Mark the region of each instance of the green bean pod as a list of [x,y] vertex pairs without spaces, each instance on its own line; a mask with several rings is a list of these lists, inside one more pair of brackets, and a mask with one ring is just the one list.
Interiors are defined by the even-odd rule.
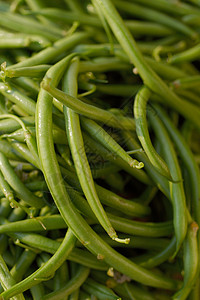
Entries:
[[184,51],[171,56],[168,60],[168,61],[170,64],[174,64],[184,62],[188,62],[193,61],[199,58],[200,54],[200,44],[195,45],[197,46],[191,47],[191,48]]
[[148,101],[151,94],[150,90],[146,87],[143,87],[138,93],[136,96],[134,103],[134,114],[135,118],[136,128],[137,135],[150,161],[155,168],[161,175],[165,176],[168,180],[172,180],[172,178],[169,170],[168,167],[164,161],[156,151],[151,142],[150,137],[148,131],[148,127],[146,117],[146,106]]
[[73,35],[62,38],[55,42],[52,46],[47,48],[47,49],[42,50],[36,54],[32,57],[27,58],[27,59],[8,67],[7,70],[22,67],[28,67],[35,66],[43,64],[48,64],[52,62],[52,60],[53,60],[64,52],[72,48],[82,41],[86,39],[92,35],[86,32],[77,32],[79,33],[74,33]]
[[164,153],[167,164],[168,163],[170,171],[172,175],[173,179],[177,181],[177,183],[170,182],[169,185],[170,189],[170,193],[172,200],[174,215],[174,220],[173,218],[176,241],[176,253],[180,248],[185,238],[187,231],[187,212],[185,194],[183,185],[181,172],[177,158],[176,154],[171,141],[168,135],[164,126],[156,114],[149,110],[149,115],[151,123],[156,135],[159,139],[162,145],[162,149]]
[[131,157],[131,156],[127,154],[127,153],[104,129],[95,122],[91,120],[85,118],[81,118],[81,123],[83,127],[93,138],[101,143],[101,144],[106,145],[104,146],[113,153],[110,155],[115,155],[119,156],[132,167],[139,169],[143,167],[143,163],[139,162]]
[[185,300],[189,294],[195,282],[194,280],[196,277],[199,271],[198,270],[199,263],[198,262],[198,249],[197,236],[197,232],[199,228],[197,224],[193,221],[189,226],[188,232],[186,238],[184,242],[184,279],[182,288],[171,298],[174,300]]
[[89,104],[85,103],[77,98],[77,97],[72,96],[63,92],[52,86],[53,85],[48,82],[51,81],[47,78],[43,80],[41,85],[43,89],[44,89],[52,96],[58,99],[64,105],[78,113],[94,120],[102,122],[107,125],[113,127],[126,129],[133,130],[135,129],[135,123],[133,119],[131,118],[120,117],[120,119],[115,116],[115,115],[108,111]]
[[[83,138],[81,132],[79,117],[76,113],[69,108],[64,106],[64,112],[66,124],[66,130],[70,147],[76,170],[82,189],[90,206],[100,223],[108,234],[112,239],[117,239],[117,235],[108,218],[98,197],[94,184],[91,172],[89,165],[84,148]],[[70,65],[69,69],[64,78],[64,90],[71,95],[76,96],[77,90],[77,86],[75,82],[78,74],[78,59]],[[71,78],[74,78],[73,82],[71,82]]]

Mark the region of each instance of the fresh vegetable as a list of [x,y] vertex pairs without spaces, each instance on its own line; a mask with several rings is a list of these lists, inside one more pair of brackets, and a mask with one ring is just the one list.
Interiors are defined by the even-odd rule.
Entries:
[[200,270],[199,256],[200,242],[199,228],[200,224],[200,106],[199,69],[200,1],[142,0],[105,0],[79,1],[10,0],[0,2],[0,243],[0,299],[70,299],[139,299],[144,300],[163,299],[200,300],[199,282]]

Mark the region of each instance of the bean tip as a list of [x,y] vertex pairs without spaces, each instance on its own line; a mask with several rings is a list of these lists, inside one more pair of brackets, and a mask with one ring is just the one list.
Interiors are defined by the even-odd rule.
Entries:
[[130,238],[121,239],[117,237],[113,238],[114,241],[115,239],[115,241],[120,243],[129,244],[130,240]]

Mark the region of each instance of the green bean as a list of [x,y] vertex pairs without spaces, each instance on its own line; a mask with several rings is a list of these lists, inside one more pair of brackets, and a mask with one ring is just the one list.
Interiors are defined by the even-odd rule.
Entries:
[[149,1],[147,0],[143,0],[141,1],[139,0],[135,1],[141,3],[139,4],[147,5],[147,6],[155,8],[157,10],[159,10],[170,13],[180,15],[196,14],[200,13],[200,9],[196,8],[193,6],[183,3],[178,3],[171,1],[169,2],[165,0],[160,0],[155,3],[149,3]]
[[65,221],[72,229],[78,239],[82,241],[87,248],[94,253],[104,255],[104,260],[117,269],[134,279],[149,285],[163,286],[172,289],[177,287],[177,282],[165,278],[164,281],[162,276],[156,276],[154,273],[147,271],[131,262],[123,256],[117,253],[99,238],[75,209],[69,198],[68,194],[63,184],[63,179],[58,164],[53,146],[53,142],[51,129],[52,123],[52,98],[41,89],[37,103],[36,124],[38,148],[44,175],[50,191],[59,210]]
[[99,121],[104,123],[108,126],[133,130],[135,129],[135,124],[133,119],[124,117],[117,118],[115,115],[108,111],[89,104],[85,103],[77,98],[77,97],[72,96],[63,92],[52,86],[53,85],[49,83],[49,78],[45,78],[47,79],[43,79],[41,87],[46,90],[49,94],[56,98],[62,103],[69,108],[74,110],[77,113],[81,114],[94,120]]
[[[9,119],[4,119],[6,120],[0,120],[0,130],[1,134],[4,133],[9,133],[19,129],[20,128],[20,124],[17,121]],[[34,124],[34,117],[32,116],[28,116],[26,117],[19,118],[25,123],[26,126],[33,126]]]
[[25,171],[32,171],[36,169],[34,166],[29,163],[27,163],[20,161],[13,160],[9,160],[10,165],[17,170],[22,171],[22,170]]
[[69,281],[69,270],[68,265],[66,260],[56,272],[54,279],[54,290],[58,290],[59,289],[68,281]]
[[24,275],[35,259],[36,255],[37,254],[28,249],[25,249],[24,251],[10,271],[10,272],[12,276],[16,281],[17,282],[21,281]]
[[[76,113],[69,108],[64,106],[64,112],[66,124],[66,130],[70,147],[76,170],[82,189],[91,208],[100,223],[111,238],[118,241],[117,235],[108,218],[99,199],[95,188],[94,183],[89,165],[84,148],[83,138],[81,132],[79,117]],[[64,90],[71,95],[76,96],[77,92],[77,86],[75,82],[76,78],[78,74],[78,59],[70,65],[69,70],[66,74],[64,81]],[[70,86],[71,82],[71,78],[74,78],[73,84]],[[129,240],[118,240],[126,243]]]
[[52,293],[46,295],[41,299],[50,299],[48,300],[60,299],[60,300],[64,298],[64,299],[78,288],[81,286],[88,276],[89,274],[89,269],[85,267],[81,266],[80,265],[79,269],[76,274],[68,283],[63,286],[60,290],[52,292]]
[[[51,216],[46,216],[23,220],[17,221],[11,223],[5,224],[0,226],[0,231],[1,233],[12,232],[17,232],[15,231],[23,232],[40,231],[56,229],[66,228],[66,225],[63,219],[58,215],[53,215]],[[3,217],[0,217],[1,221]]]
[[124,20],[125,23],[127,27],[131,32],[133,36],[147,35],[150,36],[158,37],[169,36],[174,32],[173,29],[169,28],[168,27],[155,22],[151,22],[138,20]]
[[187,76],[187,73],[183,70],[176,67],[177,66],[170,65],[162,61],[156,61],[152,58],[147,56],[145,56],[145,59],[146,61],[153,70],[160,76],[164,79],[169,80],[176,80],[177,78],[181,78]]
[[3,299],[8,299],[14,295],[26,290],[40,282],[46,280],[53,275],[55,271],[59,268],[66,259],[73,248],[76,240],[76,239],[69,228],[66,234],[64,239],[62,243],[54,255],[41,267],[25,279],[17,284],[15,285],[7,291],[4,292],[0,295],[5,298]]
[[[14,279],[11,275],[6,264],[5,263],[1,255],[0,258],[0,280],[2,287],[3,285],[4,290],[6,290],[10,288],[15,284],[15,280]],[[15,296],[14,294],[13,300],[23,300],[25,299],[23,295],[19,293],[19,295]]]
[[119,300],[119,297],[109,288],[102,284],[98,283],[92,279],[90,278],[88,278],[84,283],[82,287],[82,289],[91,295],[95,295],[98,299],[106,299],[111,300],[109,299]]
[[33,300],[36,300],[41,299],[44,294],[44,288],[42,284],[40,283],[38,283],[38,284],[30,288],[30,290]]
[[40,66],[25,67],[17,68],[12,70],[11,67],[9,70],[5,70],[5,74],[4,76],[9,78],[18,77],[24,77],[39,78],[43,76],[46,72],[49,69],[50,65],[38,65]]
[[22,158],[27,160],[25,161],[27,161],[37,168],[40,169],[39,159],[38,158],[36,159],[35,155],[32,154],[28,148],[24,143],[20,143],[13,140],[11,140],[10,143],[13,149],[16,150],[17,153],[19,153],[20,157],[24,157]]
[[156,106],[155,108],[157,113],[162,119],[162,121],[165,125],[172,139],[178,150],[180,156],[182,160],[187,168],[189,175],[189,179],[192,198],[191,200],[192,202],[192,211],[195,219],[198,224],[200,224],[199,204],[200,190],[200,173],[198,169],[198,167],[192,154],[190,149],[189,148],[187,143],[164,112],[160,107]]
[[10,213],[12,209],[9,202],[7,198],[1,198],[0,213],[1,217],[5,217],[6,218]]
[[173,84],[175,88],[179,88],[188,89],[193,88],[197,86],[198,86],[200,78],[200,76],[198,75],[194,76],[186,77],[178,79],[177,79],[171,84]]
[[30,78],[24,77],[21,77],[17,78],[13,78],[12,81],[15,85],[16,86],[18,86],[26,90],[27,90],[28,94],[29,95],[35,99],[36,98],[39,91],[39,86],[38,82],[37,82]]
[[130,3],[125,1],[121,1],[115,0],[114,3],[119,9],[126,12],[127,13],[137,17],[142,18],[165,25],[170,28],[174,29],[179,32],[194,39],[198,37],[198,34],[192,29],[188,26],[174,18],[163,13],[141,5]]
[[188,62],[193,61],[199,58],[200,54],[200,44],[198,44],[180,53],[175,54],[168,58],[168,63],[173,64],[175,64],[183,62]]
[[29,48],[36,51],[36,50],[40,50],[50,45],[50,41],[47,39],[41,36],[24,34],[22,33],[12,33],[8,32],[4,31],[6,32],[0,32],[0,36],[1,44],[0,48],[4,49],[8,49]]
[[176,239],[177,238],[173,237],[170,242],[167,246],[167,247],[163,249],[158,253],[157,253],[149,258],[145,261],[145,259],[142,263],[141,261],[140,265],[146,268],[153,268],[161,264],[167,260],[172,256],[175,250],[176,246]]
[[22,199],[27,203],[32,206],[36,207],[40,207],[44,206],[44,200],[36,196],[29,191],[18,177],[10,165],[5,155],[1,152],[0,153],[0,168],[3,175],[8,183],[13,189],[16,193],[18,197]]
[[70,293],[69,300],[79,300],[79,295],[80,289],[76,289],[71,295]]
[[[16,207],[18,208],[14,208],[10,214],[8,218],[8,221],[11,222],[15,222],[21,220],[26,217],[26,213],[25,210],[20,207]],[[20,201],[20,204],[24,205],[22,204],[24,204],[23,201]]]
[[81,61],[80,64],[80,73],[91,72],[105,72],[112,71],[127,70],[131,70],[131,66],[129,63],[125,63],[121,61],[122,60],[117,57],[108,57],[110,58],[104,57],[97,57],[99,58],[95,58],[89,61]]
[[28,37],[21,36],[21,35],[9,37],[7,37],[0,35],[0,49],[18,48],[24,48],[29,46],[30,45],[30,41]]
[[[183,182],[181,182],[182,178],[181,172],[177,158],[174,148],[164,126],[156,115],[149,109],[149,115],[151,123],[156,135],[159,139],[162,145],[162,149],[164,153],[166,161],[168,164],[170,171],[172,175],[173,179],[177,181],[177,183],[170,182],[169,185],[170,189],[170,193],[172,200],[174,216],[173,220],[176,239],[176,254],[179,249],[186,235],[187,231],[187,225],[186,202],[183,184]],[[159,127],[159,132],[158,129],[158,125]]]
[[[157,75],[149,66],[144,59],[137,46],[133,38],[128,30],[125,26],[121,18],[112,3],[108,0],[101,0],[100,3],[102,10],[104,13],[107,20],[120,43],[122,47],[125,51],[128,56],[138,70],[138,72],[143,80],[145,85],[158,94],[166,101],[169,106],[173,106],[173,108],[189,119],[196,124],[197,127],[200,127],[200,112],[196,110],[191,103],[184,102],[167,87],[167,86]],[[124,1],[121,5],[124,6]],[[93,0],[98,1],[100,0]]]
[[119,156],[132,167],[139,169],[143,167],[143,163],[140,163],[129,155],[127,153],[103,128],[93,121],[85,118],[81,118],[81,123],[83,127],[94,139],[98,141],[102,144],[115,155]]
[[4,255],[6,252],[8,244],[8,240],[6,235],[1,235],[0,238],[0,255]]
[[179,95],[184,99],[188,101],[195,103],[193,104],[199,105],[200,101],[200,99],[198,95],[198,94],[195,93],[191,91],[185,90],[183,88],[183,90],[176,87],[175,88],[175,92]]
[[194,280],[198,272],[198,264],[199,266],[198,259],[198,245],[196,235],[197,237],[197,232],[199,228],[197,224],[198,223],[192,222],[189,226],[188,232],[186,238],[184,242],[184,279],[182,288],[174,295],[173,295],[172,299],[176,299],[178,300],[182,299],[187,299],[187,297],[193,287],[194,283]]
[[28,114],[33,115],[35,114],[35,101],[23,94],[12,86],[12,85],[5,83],[0,82],[0,92],[12,102],[16,104],[27,112]]
[[130,97],[135,95],[138,91],[141,86],[142,85],[137,85],[119,84],[99,84],[97,85],[96,86],[96,90],[99,91],[104,94],[117,96]]
[[136,129],[137,135],[150,161],[155,168],[161,175],[165,176],[168,180],[172,180],[172,178],[169,170],[168,167],[164,161],[156,151],[151,142],[150,137],[148,131],[148,127],[146,118],[145,114],[146,110],[146,106],[149,98],[151,94],[150,90],[146,87],[143,87],[138,93],[136,96],[134,103],[134,113],[136,125]]
[[83,40],[87,39],[90,35],[89,33],[83,32],[77,32],[79,33],[75,33],[71,36],[68,36],[55,42],[52,46],[47,48],[47,49],[42,50],[33,56],[25,60],[15,64],[7,68],[7,70],[22,67],[27,67],[39,65],[44,64],[48,64],[52,62],[55,58],[62,54],[63,54],[63,52],[68,50],[75,46]]
[[43,36],[51,41],[55,41],[62,37],[63,36],[63,32],[54,27],[55,28],[52,27],[50,28],[43,25],[33,19],[32,18],[17,14],[13,14],[8,12],[0,12],[0,20],[1,18],[0,24],[5,27],[10,29],[13,30],[13,28],[17,31],[26,33],[31,34],[39,35]]
[[73,163],[72,163],[70,155],[70,150],[68,146],[60,144],[57,144],[57,148],[59,152],[64,159],[66,163],[70,166],[72,166]]
[[[25,141],[24,130],[21,128],[17,129],[17,130],[10,133],[6,133],[2,135],[1,134],[1,139],[5,138],[12,139],[13,139],[19,142],[23,142]],[[27,127],[28,131],[33,135],[35,136],[35,127]]]

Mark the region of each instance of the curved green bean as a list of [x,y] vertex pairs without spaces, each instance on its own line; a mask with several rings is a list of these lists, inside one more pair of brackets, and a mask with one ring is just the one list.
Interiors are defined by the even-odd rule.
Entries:
[[73,248],[76,240],[75,236],[73,234],[69,228],[62,243],[58,249],[55,253],[46,263],[33,273],[22,281],[16,284],[11,288],[7,291],[3,292],[1,295],[5,300],[10,298],[19,293],[26,290],[40,282],[47,280],[53,275],[55,271],[59,268],[69,255]]
[[[79,179],[81,187],[92,210],[102,226],[111,238],[125,243],[129,240],[118,240],[117,235],[108,218],[98,197],[94,184],[89,164],[86,156],[80,125],[79,116],[73,111],[69,108],[64,106],[63,108],[65,117],[66,125],[66,130],[70,147],[76,170],[77,175]],[[77,92],[77,87],[76,80],[78,73],[78,60],[74,60],[70,66],[63,80],[64,84],[64,90],[71,95],[76,96]]]
[[143,87],[138,93],[135,98],[134,105],[134,114],[135,118],[136,128],[137,135],[150,161],[155,168],[160,174],[164,176],[169,180],[171,181],[172,179],[170,172],[167,165],[161,157],[156,151],[151,142],[150,137],[148,131],[148,127],[146,117],[146,109],[147,103],[151,94],[150,90],[146,87]]
[[176,254],[181,246],[185,238],[187,231],[187,212],[185,194],[183,185],[181,172],[177,157],[173,146],[164,126],[156,114],[149,110],[149,115],[151,123],[157,137],[162,145],[162,149],[167,163],[168,163],[169,168],[172,175],[173,179],[177,181],[177,183],[170,182],[169,184],[171,197],[173,206],[174,218],[173,218],[175,234],[176,238]]

